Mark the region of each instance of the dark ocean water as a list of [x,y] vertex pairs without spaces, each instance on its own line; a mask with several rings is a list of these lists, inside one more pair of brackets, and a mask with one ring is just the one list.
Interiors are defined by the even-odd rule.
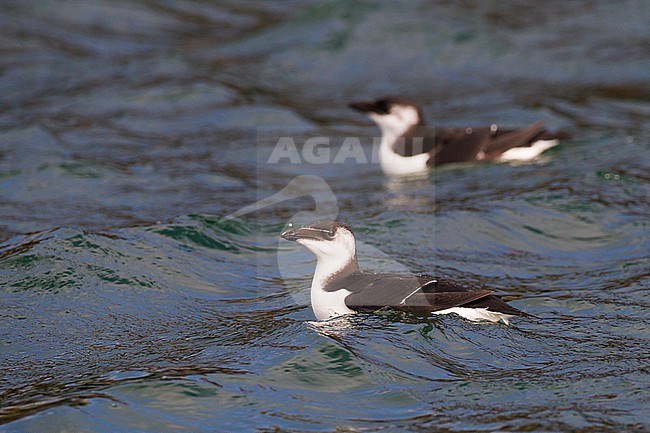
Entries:
[[[6,1],[0,8],[0,432],[427,431],[650,431],[650,7],[646,1],[505,2],[235,1]],[[476,288],[491,288],[537,318],[513,320],[512,326],[468,322],[454,315],[427,317],[388,313],[360,315],[326,323],[315,323],[307,294],[315,261],[308,251],[278,239],[285,226],[327,217],[346,220],[357,233],[362,267],[378,270],[396,269],[440,275]],[[387,179],[376,164],[333,163],[342,142],[357,136],[369,160],[377,128],[345,107],[349,101],[395,93],[419,102],[433,125],[502,124],[517,127],[542,118],[551,129],[568,129],[575,135],[532,165],[484,164],[440,168],[421,178]],[[331,140],[329,163],[311,164],[302,144],[313,136]],[[293,139],[300,163],[268,163],[280,137]]]

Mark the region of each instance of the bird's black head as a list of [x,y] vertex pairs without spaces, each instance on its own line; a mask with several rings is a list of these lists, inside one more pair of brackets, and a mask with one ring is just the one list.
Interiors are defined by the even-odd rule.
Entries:
[[349,107],[357,111],[365,113],[375,113],[379,115],[383,115],[390,114],[393,107],[399,105],[416,107],[415,105],[403,99],[391,96],[387,96],[375,100],[361,101],[357,101],[349,103]]
[[336,221],[316,221],[312,223],[301,227],[297,229],[289,229],[282,233],[281,237],[287,240],[294,241],[298,241],[302,239],[307,239],[327,241],[333,241],[339,231],[351,234],[353,233],[346,224]]
[[348,107],[368,115],[379,126],[383,133],[398,136],[415,126],[424,125],[423,117],[419,108],[409,101],[399,98],[389,96],[370,101],[359,101],[350,103]]
[[340,262],[344,264],[351,262],[356,263],[356,248],[354,235],[348,226],[338,221],[317,221],[296,229],[289,229],[282,233],[281,237],[286,240],[295,241],[305,246],[316,255],[319,260],[323,260],[327,262]]

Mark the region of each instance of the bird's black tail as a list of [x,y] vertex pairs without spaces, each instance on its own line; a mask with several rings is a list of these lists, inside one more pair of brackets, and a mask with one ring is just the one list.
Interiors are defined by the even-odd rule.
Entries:
[[510,305],[498,296],[494,295],[490,295],[463,305],[461,307],[474,308],[486,308],[491,311],[509,315],[536,318],[536,317],[520,310]]

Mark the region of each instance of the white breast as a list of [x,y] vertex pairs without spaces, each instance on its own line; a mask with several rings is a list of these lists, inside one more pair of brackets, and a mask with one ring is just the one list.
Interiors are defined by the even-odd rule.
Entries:
[[427,162],[431,156],[427,152],[409,157],[401,156],[394,151],[394,144],[397,138],[383,133],[381,141],[379,155],[380,165],[385,174],[392,175],[407,175],[420,173],[428,169]]
[[347,290],[343,289],[333,292],[325,292],[315,280],[312,284],[311,293],[311,304],[316,317],[320,320],[326,320],[335,317],[354,313],[356,312],[348,308],[345,303],[345,299],[351,292]]

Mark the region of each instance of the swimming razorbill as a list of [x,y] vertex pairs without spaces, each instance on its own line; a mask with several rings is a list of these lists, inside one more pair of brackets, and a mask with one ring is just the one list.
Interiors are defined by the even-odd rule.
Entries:
[[533,159],[546,150],[558,144],[558,139],[569,138],[565,132],[551,133],[545,130],[541,120],[523,129],[504,129],[495,124],[482,127],[450,128],[428,128],[425,124],[421,111],[416,105],[403,99],[392,97],[385,97],[372,101],[351,102],[348,107],[366,114],[379,126],[382,134],[379,153],[380,166],[385,173],[391,175],[403,175],[414,174],[425,171],[428,167],[457,162],[486,161],[524,161]]
[[311,288],[311,303],[314,312],[319,321],[360,311],[374,311],[386,308],[409,312],[442,314],[455,313],[469,320],[499,322],[509,323],[509,319],[514,316],[526,316],[527,314],[509,305],[489,290],[482,289],[478,290],[469,289],[453,283],[441,281],[428,275],[416,275],[366,272],[359,269],[354,235],[347,225],[335,221],[317,221],[304,227],[285,231],[280,237],[290,241],[295,241],[305,246],[317,256],[317,263]]

